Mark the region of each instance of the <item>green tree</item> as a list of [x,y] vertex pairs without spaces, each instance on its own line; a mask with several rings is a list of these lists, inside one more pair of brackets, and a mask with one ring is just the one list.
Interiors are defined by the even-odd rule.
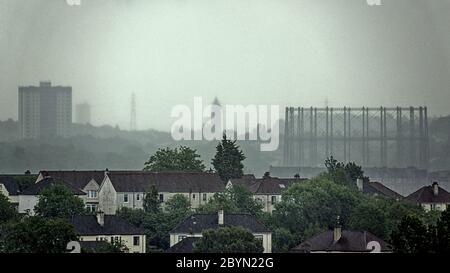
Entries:
[[414,216],[407,216],[402,219],[397,229],[392,232],[391,239],[391,243],[393,247],[393,251],[397,253],[426,253],[431,252],[432,245],[431,245],[434,241],[433,234],[430,234],[427,227],[418,217]]
[[327,170],[327,174],[330,180],[338,184],[349,186],[351,188],[356,188],[356,181],[359,177],[364,179],[364,173],[362,167],[353,162],[350,162],[346,164],[339,162],[331,156],[331,157],[326,159],[325,164]]
[[123,208],[119,210],[117,215],[123,218],[136,226],[143,228],[147,237],[147,247],[149,250],[155,247],[161,249],[167,249],[169,246],[169,232],[184,219],[191,214],[190,203],[186,197],[182,195],[176,195],[167,201],[164,210],[161,209],[159,201],[157,198],[158,195],[155,188],[149,196],[149,201],[146,206],[148,210]]
[[237,147],[236,141],[228,140],[225,132],[222,141],[216,146],[216,152],[215,156],[212,161],[212,164],[219,175],[223,181],[227,181],[233,178],[239,178],[243,176],[243,172],[244,166],[242,162],[245,160],[245,156],[238,146]]
[[15,180],[19,187],[19,190],[22,191],[28,187],[34,184],[37,178],[37,176],[35,175],[23,175],[19,176],[14,176],[13,179]]
[[366,196],[366,199],[355,208],[351,216],[349,226],[352,229],[369,231],[384,240],[389,241],[391,233],[397,228],[403,218],[409,215],[415,215],[421,219],[425,219],[426,215],[425,211],[421,207],[405,202],[382,197],[378,197]]
[[261,241],[255,238],[253,234],[249,231],[240,227],[222,227],[222,228],[206,230],[202,233],[203,236],[195,246],[194,251],[198,253],[262,253],[264,249]]
[[356,207],[350,218],[349,225],[351,229],[368,231],[383,239],[385,239],[389,236],[387,223],[388,219],[387,215],[381,206],[374,202],[366,201],[368,202],[363,202]]
[[78,197],[73,195],[73,193],[65,186],[61,184],[55,184],[54,186],[43,189],[39,197],[39,201],[35,207],[36,214],[46,218],[63,218],[68,219],[76,215],[81,215],[86,213],[83,201]]
[[123,207],[118,210],[116,215],[122,218],[135,226],[140,227],[142,227],[146,213],[143,209],[133,209],[125,207]]
[[287,252],[293,247],[297,244],[299,243],[296,239],[296,238],[288,229],[284,228],[279,228],[275,229],[272,236],[273,238],[273,251],[275,252],[284,253],[282,252]]
[[0,194],[0,225],[17,218],[18,215],[15,209],[11,203],[9,202],[8,198],[1,193]]
[[109,242],[103,242],[98,249],[95,250],[95,253],[124,253],[126,250],[126,246],[121,242],[116,242],[116,241],[111,243]]
[[442,213],[440,218],[437,223],[436,228],[436,252],[449,254],[450,252],[450,210],[447,209],[447,210]]
[[161,206],[159,198],[159,194],[155,186],[153,184],[150,188],[149,192],[146,193],[143,202],[143,207],[145,212],[150,213],[156,213],[160,211],[161,210]]
[[67,252],[66,247],[69,241],[78,240],[73,226],[62,219],[48,219],[38,216],[33,217],[27,217],[22,221],[16,223],[8,224],[5,228],[2,235],[2,251],[6,253],[62,253]]
[[185,146],[180,146],[182,147],[172,149],[170,148],[160,149],[153,155],[150,158],[145,164],[144,170],[149,171],[184,171],[203,172],[205,168],[204,164],[196,150],[190,148]]
[[315,235],[311,234],[334,227],[337,217],[339,216],[341,225],[345,228],[348,224],[353,211],[362,201],[363,195],[343,185],[336,184],[328,179],[326,175],[322,175],[304,183],[298,183],[293,185],[283,192],[282,201],[276,205],[276,209],[273,213],[273,220],[278,227],[282,227],[288,230],[296,236],[297,240],[301,240],[305,239],[306,235]]
[[187,215],[191,210],[191,204],[188,198],[181,194],[176,194],[166,202],[165,207],[165,211],[169,214],[176,216],[174,215],[182,215],[183,217]]
[[257,200],[253,199],[253,194],[241,185],[237,185],[227,189],[223,192],[217,193],[209,200],[209,202],[199,207],[197,211],[204,213],[217,213],[218,210],[224,210],[225,213],[245,213],[250,214],[256,216],[261,216],[262,214],[263,205]]

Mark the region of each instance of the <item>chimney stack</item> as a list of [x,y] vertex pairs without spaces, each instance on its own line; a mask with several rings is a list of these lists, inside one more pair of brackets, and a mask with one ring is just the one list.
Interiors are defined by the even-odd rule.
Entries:
[[340,216],[337,216],[336,226],[335,226],[333,235],[333,239],[334,243],[338,242],[341,239],[342,235],[342,231],[340,223]]
[[364,179],[362,178],[358,178],[357,180],[357,184],[356,182],[358,190],[362,192],[364,189]]
[[224,224],[224,212],[223,210],[219,210],[218,213],[218,224],[219,226],[223,226]]
[[104,220],[105,216],[104,212],[98,211],[96,217],[97,215],[97,221],[100,226],[104,227]]
[[333,238],[335,243],[340,240],[340,239],[342,236],[342,230],[340,226],[338,226],[334,228],[334,233]]
[[437,182],[435,182],[432,184],[433,194],[434,196],[438,196],[439,192],[439,186]]

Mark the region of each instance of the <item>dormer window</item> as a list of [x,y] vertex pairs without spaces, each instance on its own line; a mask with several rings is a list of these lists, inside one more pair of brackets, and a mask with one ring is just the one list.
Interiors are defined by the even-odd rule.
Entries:
[[285,189],[285,185],[283,184],[279,184],[279,186],[281,189]]
[[98,193],[97,191],[89,190],[87,193],[88,198],[96,198],[98,197]]

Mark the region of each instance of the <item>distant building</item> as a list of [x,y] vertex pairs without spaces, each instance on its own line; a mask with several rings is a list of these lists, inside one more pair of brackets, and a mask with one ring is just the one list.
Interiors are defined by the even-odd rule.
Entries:
[[195,242],[199,240],[191,238],[201,238],[203,230],[212,229],[216,229],[222,227],[240,227],[248,230],[258,239],[260,239],[264,249],[264,253],[272,253],[272,234],[268,228],[257,220],[255,216],[244,214],[225,214],[224,211],[218,211],[218,214],[195,214],[189,217],[182,222],[170,232],[170,244],[171,248],[166,252],[175,252],[180,253],[193,252],[195,246]]
[[51,82],[40,82],[40,86],[19,87],[19,128],[21,139],[48,137],[52,137],[57,136],[66,137],[70,135],[72,123],[72,87],[52,86]]
[[78,124],[91,124],[91,106],[87,103],[84,103],[76,105],[75,118],[75,122]]
[[335,229],[321,233],[307,240],[291,250],[291,252],[304,253],[369,253],[374,251],[377,252],[392,252],[391,246],[381,239],[366,231],[342,231],[340,227],[336,227]]
[[444,189],[440,187],[438,183],[436,181],[431,185],[423,187],[406,197],[406,200],[417,204],[422,206],[426,211],[445,211],[450,205],[450,193]]

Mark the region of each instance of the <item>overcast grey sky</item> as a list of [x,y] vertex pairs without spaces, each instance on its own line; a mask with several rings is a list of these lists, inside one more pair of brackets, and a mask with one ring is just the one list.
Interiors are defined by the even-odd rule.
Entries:
[[450,114],[450,0],[382,0],[383,6],[369,7],[365,0],[83,0],[81,7],[69,7],[64,0],[0,0],[0,121],[11,117],[17,119],[17,85],[35,85],[41,80],[51,80],[56,84],[73,86],[74,103],[88,102],[93,105],[93,124],[118,124],[127,130],[129,124],[131,92],[137,93],[138,129],[152,128],[169,130],[171,125],[170,111],[175,104],[193,104],[193,96],[201,96],[211,102],[216,94],[223,104],[274,104],[298,106],[323,106],[327,98],[331,106],[429,105],[432,115]]

